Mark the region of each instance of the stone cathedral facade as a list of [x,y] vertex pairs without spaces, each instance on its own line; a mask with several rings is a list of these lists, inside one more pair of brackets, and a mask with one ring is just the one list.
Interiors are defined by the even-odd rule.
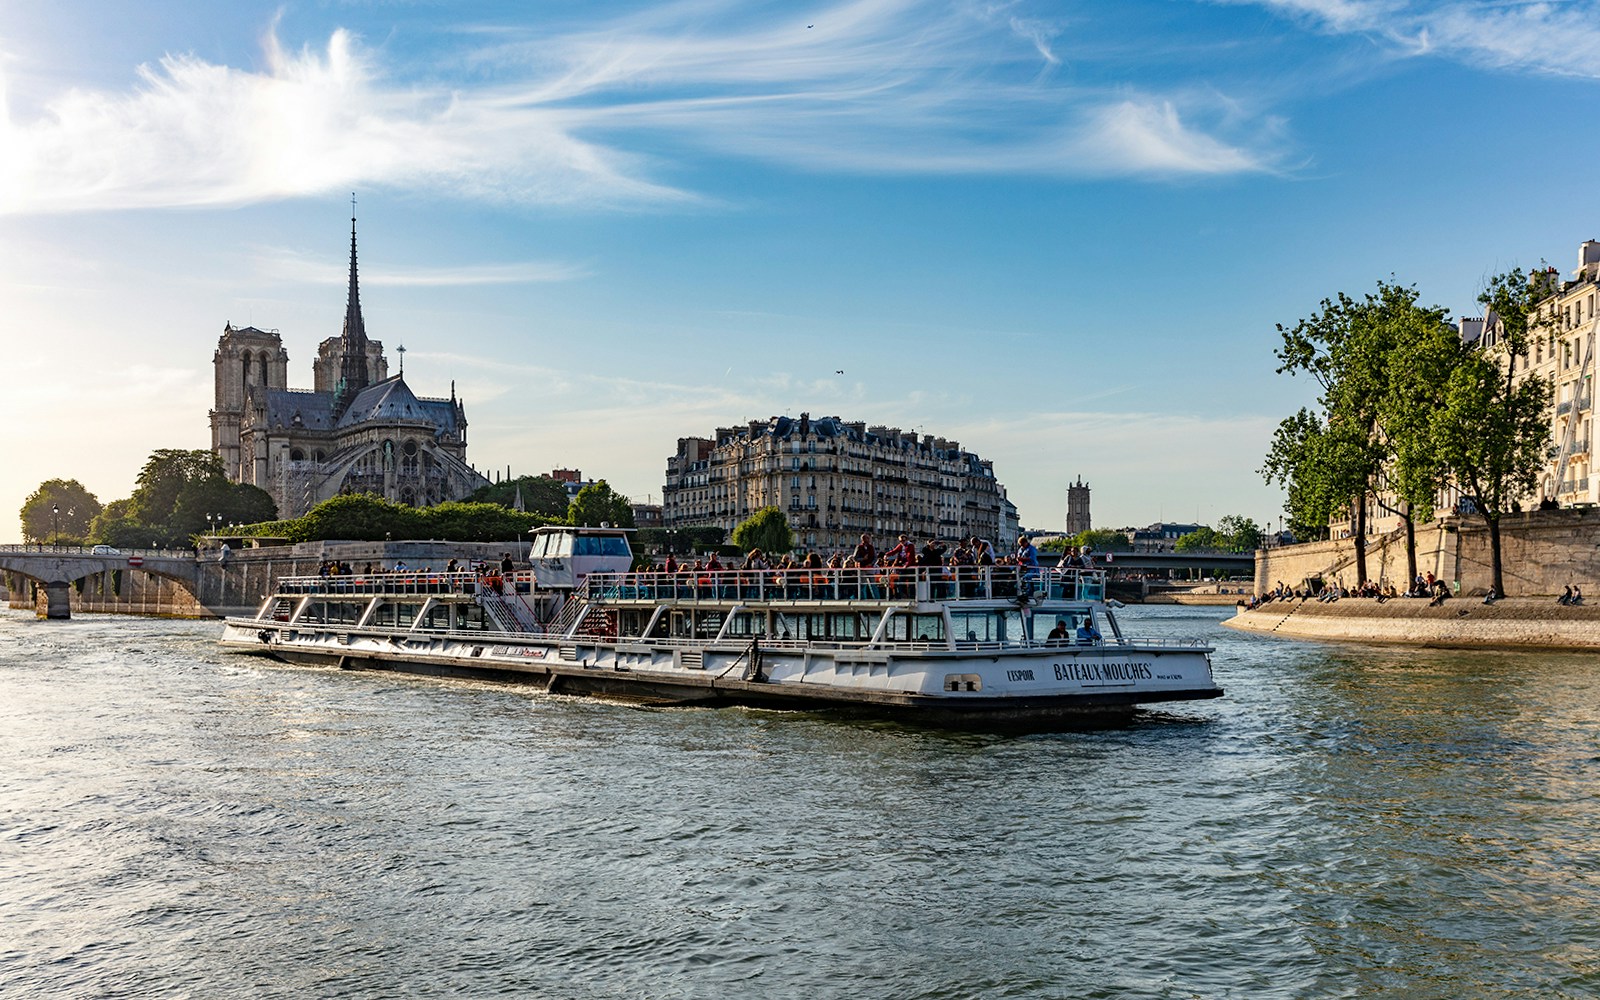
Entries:
[[322,341],[313,367],[314,389],[288,388],[288,356],[277,331],[226,325],[214,355],[215,404],[211,412],[212,446],[232,481],[257,485],[273,496],[281,518],[299,517],[322,501],[341,494],[367,492],[410,505],[425,506],[463,498],[488,481],[466,462],[467,422],[453,385],[449,399],[416,397],[401,374],[390,377],[381,342],[367,339],[359,298],[355,222],[352,218],[347,310],[342,336]]

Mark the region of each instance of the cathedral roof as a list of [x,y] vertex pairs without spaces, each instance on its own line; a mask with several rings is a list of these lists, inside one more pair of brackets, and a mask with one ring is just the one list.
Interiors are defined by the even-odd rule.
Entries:
[[302,427],[309,430],[326,431],[333,428],[332,411],[333,397],[331,393],[289,389],[262,389],[252,387],[252,393],[265,392],[266,420],[268,427]]
[[404,381],[403,376],[396,375],[362,390],[352,399],[336,423],[340,429],[371,421],[388,422],[411,421],[427,421],[441,431],[454,431],[458,429],[457,406],[453,400],[418,399]]

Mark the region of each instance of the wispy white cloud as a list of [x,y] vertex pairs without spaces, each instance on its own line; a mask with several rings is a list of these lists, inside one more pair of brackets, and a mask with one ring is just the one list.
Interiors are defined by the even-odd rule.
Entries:
[[[811,169],[1075,175],[1180,175],[1255,171],[1269,167],[1274,155],[1258,136],[1230,140],[1228,116],[1214,102],[1183,95],[1075,88],[1044,72],[1061,61],[1056,26],[1003,7],[950,6],[919,0],[846,0],[799,15],[789,5],[755,8],[728,0],[695,0],[648,9],[593,29],[531,28],[461,34],[475,49],[441,55],[427,78],[396,78],[383,47],[371,48],[342,28],[320,49],[283,47],[275,25],[265,34],[263,68],[249,71],[178,53],[141,68],[128,91],[76,90],[62,94],[28,120],[16,120],[0,103],[0,212],[39,213],[142,207],[240,204],[362,187],[387,186],[509,202],[627,206],[697,201],[705,196],[667,179],[700,151],[783,162]],[[662,152],[661,135],[679,152]]]
[[1593,4],[1534,0],[1471,0],[1437,3],[1408,0],[1255,0],[1261,5],[1306,21],[1331,34],[1360,34],[1384,42],[1393,55],[1431,55],[1479,66],[1592,78],[1600,77],[1600,23]]
[[[360,284],[371,286],[437,287],[563,282],[580,279],[589,273],[585,267],[562,262],[544,261],[527,261],[488,265],[421,268],[377,268],[363,264],[360,273]],[[291,283],[342,285],[348,280],[348,262],[328,259],[281,247],[260,247],[254,253],[257,268],[269,279]]]

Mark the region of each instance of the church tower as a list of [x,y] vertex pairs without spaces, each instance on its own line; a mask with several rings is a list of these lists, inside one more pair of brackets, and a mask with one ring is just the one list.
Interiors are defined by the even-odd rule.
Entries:
[[1069,484],[1067,491],[1067,504],[1065,524],[1065,534],[1072,536],[1091,529],[1090,508],[1090,488],[1082,479],[1080,474],[1075,484]]
[[226,325],[214,354],[214,406],[210,413],[212,433],[212,450],[222,458],[226,474],[231,481],[251,481],[248,476],[241,479],[241,427],[249,422],[247,411],[253,391],[258,397],[254,405],[261,406],[267,389],[286,389],[288,356],[277,330],[263,331],[253,327],[235,328],[230,323]]
[[340,378],[335,394],[335,413],[342,413],[356,395],[370,384],[367,356],[368,344],[360,307],[357,262],[356,219],[353,212],[346,316],[340,343]]

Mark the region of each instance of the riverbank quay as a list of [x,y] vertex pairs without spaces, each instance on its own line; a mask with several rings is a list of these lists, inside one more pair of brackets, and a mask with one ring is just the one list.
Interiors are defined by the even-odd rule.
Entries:
[[1480,598],[1453,597],[1436,606],[1421,598],[1390,598],[1381,602],[1371,598],[1344,598],[1329,603],[1312,599],[1269,602],[1253,610],[1242,610],[1221,624],[1240,631],[1311,640],[1395,644],[1441,648],[1583,650],[1600,649],[1600,606],[1562,606],[1552,598],[1507,598],[1485,605]]
[[[1504,591],[1522,598],[1561,594],[1567,585],[1600,591],[1600,506],[1507,514],[1500,519]],[[1477,516],[1448,515],[1416,527],[1416,572],[1453,582],[1460,594],[1484,596],[1493,580],[1491,551],[1487,528]],[[1346,538],[1257,550],[1255,593],[1268,594],[1281,582],[1298,589],[1309,580],[1320,580],[1323,585],[1354,587],[1358,580],[1353,540]],[[1407,587],[1408,573],[1404,532],[1399,530],[1367,537],[1367,577],[1382,584],[1393,583],[1400,589]]]

